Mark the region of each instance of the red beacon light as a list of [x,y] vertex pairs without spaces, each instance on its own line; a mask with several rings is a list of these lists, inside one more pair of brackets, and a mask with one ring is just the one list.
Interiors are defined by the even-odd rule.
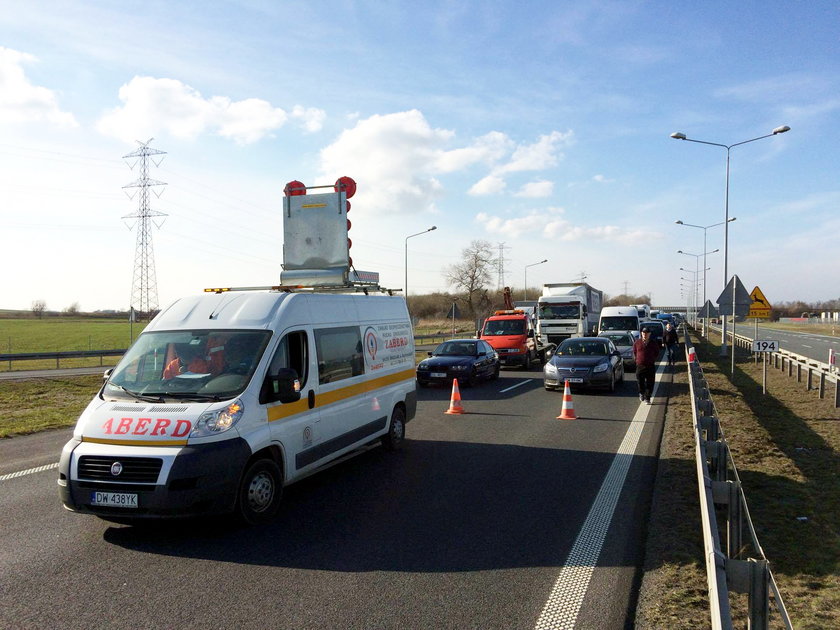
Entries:
[[285,196],[300,196],[306,194],[306,189],[305,185],[301,182],[297,180],[294,180],[287,183],[284,189]]
[[[335,192],[339,192],[344,191],[348,200],[356,193],[356,182],[351,177],[343,176],[336,180],[334,187]],[[348,204],[348,211],[349,209],[349,202]]]

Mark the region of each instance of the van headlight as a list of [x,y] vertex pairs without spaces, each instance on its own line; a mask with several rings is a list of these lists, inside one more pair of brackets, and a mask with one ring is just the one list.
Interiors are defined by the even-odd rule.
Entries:
[[242,416],[244,412],[244,404],[238,399],[225,407],[215,410],[206,412],[201,415],[190,435],[192,437],[203,437],[215,435],[225,432],[236,424]]

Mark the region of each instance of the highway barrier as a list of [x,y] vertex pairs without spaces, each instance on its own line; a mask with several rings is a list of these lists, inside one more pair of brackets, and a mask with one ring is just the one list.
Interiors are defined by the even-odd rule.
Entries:
[[[715,630],[728,630],[734,628],[729,593],[746,593],[748,597],[748,618],[746,627],[752,630],[765,630],[769,628],[771,601],[787,629],[793,628],[768,561],[758,540],[748,509],[744,491],[701,366],[687,330],[684,334],[686,359],[688,366],[695,446],[695,454],[710,605],[711,626]],[[717,519],[718,509],[725,517],[723,534],[719,528]],[[738,621],[738,627],[744,627],[743,619]]]

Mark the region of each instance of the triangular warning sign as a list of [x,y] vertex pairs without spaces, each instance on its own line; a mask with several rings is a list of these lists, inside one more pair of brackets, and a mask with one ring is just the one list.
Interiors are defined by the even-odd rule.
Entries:
[[760,288],[757,285],[750,294],[750,297],[753,301],[748,312],[747,317],[754,318],[769,318],[772,307],[764,295]]

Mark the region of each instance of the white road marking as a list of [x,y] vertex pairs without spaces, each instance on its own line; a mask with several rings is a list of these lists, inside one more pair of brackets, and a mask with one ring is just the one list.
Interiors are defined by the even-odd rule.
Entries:
[[[616,454],[593,504],[554,585],[534,630],[570,630],[574,628],[586,592],[595,568],[632,460],[651,408],[647,405],[640,405],[631,421],[624,438]],[[657,371],[657,377],[653,394],[655,398],[659,377],[666,367],[663,362]]]
[[809,345],[803,344],[802,343],[802,347],[803,347],[811,349],[814,347]]
[[0,481],[4,481],[44,471],[53,469],[58,468],[59,464],[57,463],[47,465],[29,469],[8,474],[0,475]]
[[529,379],[522,381],[512,386],[502,390],[500,390],[500,393],[505,393],[514,389],[530,382],[535,379]]

